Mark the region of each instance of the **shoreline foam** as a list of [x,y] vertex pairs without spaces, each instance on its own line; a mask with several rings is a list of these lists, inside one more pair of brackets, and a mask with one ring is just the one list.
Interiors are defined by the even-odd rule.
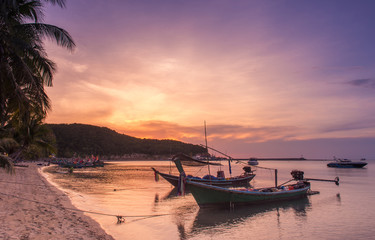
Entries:
[[[44,173],[41,173],[40,168],[36,163],[28,163],[29,167],[16,167],[16,173],[11,175],[0,169],[0,225],[2,226],[0,230],[0,239],[100,239],[111,240],[114,238],[103,230],[100,224],[82,212],[73,205],[69,197],[60,189],[53,184]],[[72,211],[67,209],[76,209],[79,211]]]

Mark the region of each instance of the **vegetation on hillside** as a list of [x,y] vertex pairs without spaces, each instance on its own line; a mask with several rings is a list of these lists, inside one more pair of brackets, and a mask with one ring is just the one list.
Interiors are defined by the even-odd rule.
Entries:
[[179,153],[183,153],[193,155],[206,152],[206,149],[200,146],[191,144],[187,144],[179,141],[169,140],[141,139],[118,133],[108,128],[81,124],[48,124],[56,136],[56,142],[58,151],[57,154],[58,157],[71,157],[75,155],[82,156],[99,155],[106,158],[120,157],[126,155],[136,154],[157,155],[171,155]]

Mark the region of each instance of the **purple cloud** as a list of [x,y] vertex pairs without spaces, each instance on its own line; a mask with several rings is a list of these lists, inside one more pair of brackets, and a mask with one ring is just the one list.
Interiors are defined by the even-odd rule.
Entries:
[[351,80],[345,83],[353,86],[368,88],[375,88],[375,79],[372,79],[369,78],[365,79],[359,79]]

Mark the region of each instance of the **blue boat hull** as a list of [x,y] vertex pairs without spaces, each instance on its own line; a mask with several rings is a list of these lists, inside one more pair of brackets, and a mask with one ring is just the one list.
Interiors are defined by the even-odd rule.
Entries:
[[332,162],[327,164],[328,167],[339,168],[361,168],[367,165],[367,163],[363,162]]

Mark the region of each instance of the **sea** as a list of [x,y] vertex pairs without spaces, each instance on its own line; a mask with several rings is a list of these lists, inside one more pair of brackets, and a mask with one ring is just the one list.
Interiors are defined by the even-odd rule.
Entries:
[[[178,195],[177,190],[160,176],[158,182],[151,167],[165,173],[178,174],[175,166],[169,161],[107,161],[105,167],[75,169],[71,175],[65,169],[53,166],[43,169],[49,181],[69,195],[73,204],[99,223],[105,231],[116,239],[142,240],[147,239],[160,240],[215,239],[262,239],[266,240],[315,239],[333,240],[352,239],[375,239],[375,160],[367,160],[368,165],[360,169],[327,168],[327,161],[307,161],[259,161],[259,168],[253,166],[256,176],[251,182],[252,187],[270,187],[275,185],[275,173],[274,169],[278,169],[277,180],[279,184],[292,179],[290,172],[295,169],[303,171],[305,178],[327,179],[332,180],[338,176],[340,180],[339,187],[332,182],[311,181],[311,189],[320,193],[296,200],[250,206],[244,206],[225,209],[209,208],[199,208],[191,194],[187,192],[183,195]],[[228,163],[223,161],[221,167],[190,167],[185,169],[188,174],[200,176],[222,170],[229,176]],[[243,171],[244,162],[231,162],[232,176],[240,175]],[[123,222],[119,223],[116,216],[122,216]]]

